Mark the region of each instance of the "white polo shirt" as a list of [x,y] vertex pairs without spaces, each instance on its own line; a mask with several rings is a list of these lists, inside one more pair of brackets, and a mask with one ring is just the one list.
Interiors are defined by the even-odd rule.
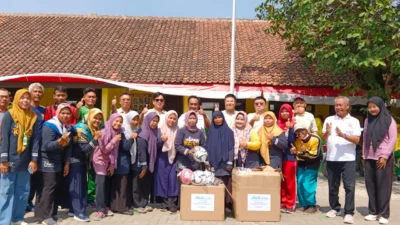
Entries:
[[309,130],[311,133],[315,133],[318,132],[318,128],[315,120],[314,115],[308,112],[305,112],[301,115],[297,114],[295,117],[295,119],[296,121],[305,120],[310,124]]
[[[200,113],[196,112],[197,118],[198,118],[197,123],[196,125],[198,129],[203,130],[201,131],[205,132],[205,125],[204,116],[199,114]],[[181,128],[185,126],[185,117],[186,113],[185,113],[181,115],[178,120],[178,127]]]
[[337,126],[342,132],[348,136],[361,136],[361,131],[360,124],[359,120],[353,117],[348,114],[347,116],[343,118],[343,119],[336,115],[326,118],[323,127],[322,133],[326,133],[326,127],[327,123],[331,123],[331,133],[328,137],[327,142],[327,150],[326,161],[355,161],[356,155],[356,145],[348,141],[341,137],[337,136],[336,131]]
[[143,116],[145,117],[148,113],[152,112],[156,112],[157,114],[160,118],[158,125],[158,127],[159,129],[161,125],[165,123],[165,114],[168,113],[164,110],[160,113],[153,108],[151,109],[149,109],[147,113]]
[[222,112],[224,116],[226,122],[229,127],[233,130],[234,128],[236,117],[238,112],[235,110],[233,114],[228,114],[226,110],[223,110]]
[[[258,132],[258,131],[262,126],[263,128],[264,120],[264,112],[261,116],[260,114],[260,119],[258,121],[254,121],[253,127],[252,130],[254,130]],[[250,122],[254,117],[257,114],[255,113],[252,113],[248,114],[248,121],[250,124]]]

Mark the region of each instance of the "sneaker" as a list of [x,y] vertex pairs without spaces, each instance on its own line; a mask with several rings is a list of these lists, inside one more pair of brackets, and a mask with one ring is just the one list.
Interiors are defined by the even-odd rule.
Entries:
[[337,217],[336,216],[340,213],[337,211],[332,209],[331,211],[330,209],[330,211],[326,213],[326,217],[331,218]]
[[366,216],[363,218],[367,221],[374,221],[378,220],[378,217],[379,216],[370,214]]
[[132,209],[130,209],[126,211],[121,214],[128,215],[133,215],[133,213]]
[[347,224],[353,224],[354,222],[354,217],[352,215],[348,214],[346,215],[345,216],[343,222]]
[[299,208],[298,208],[294,211],[299,212],[305,212],[307,209],[307,207],[301,207]]
[[74,219],[81,222],[88,222],[90,221],[90,217],[87,216],[82,214],[77,215],[79,216],[74,216]]
[[286,213],[291,214],[295,212],[295,209],[291,209],[287,208],[285,212]]
[[169,209],[170,213],[170,214],[174,214],[177,213],[177,207],[172,207]]
[[75,216],[74,213],[68,212],[67,216],[68,214],[68,217],[74,217]]
[[99,221],[105,217],[104,213],[100,211],[98,212],[97,212],[94,219],[95,221]]
[[308,209],[304,211],[304,213],[311,214],[316,213],[317,212],[317,208],[315,207],[309,207]]
[[106,216],[112,216],[115,214],[109,209],[111,208],[106,208]]
[[43,219],[42,224],[45,225],[57,225],[58,224],[53,218],[49,218],[44,220]]
[[34,207],[33,203],[28,203],[26,208],[26,212],[34,212]]
[[153,208],[149,206],[146,206],[145,209],[147,212],[152,212],[153,210]]
[[145,209],[141,207],[139,208],[135,208],[134,211],[140,213],[140,214],[144,214],[147,213],[146,209]]
[[96,203],[93,201],[89,201],[87,204],[88,207],[92,208],[96,208]]
[[388,222],[388,219],[385,218],[381,216],[380,218],[379,216],[379,220],[378,220],[380,224],[388,224],[389,220]]

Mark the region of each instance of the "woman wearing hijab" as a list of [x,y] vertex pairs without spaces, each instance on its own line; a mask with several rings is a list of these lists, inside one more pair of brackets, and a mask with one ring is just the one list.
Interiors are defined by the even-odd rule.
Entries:
[[203,132],[197,128],[197,119],[198,121],[197,115],[195,111],[190,111],[185,114],[185,123],[184,127],[180,128],[177,132],[175,139],[175,148],[177,152],[176,159],[177,160],[176,165],[176,171],[179,172],[186,168],[192,170],[192,171],[199,170],[203,169],[202,164],[194,160],[193,155],[195,151],[194,146],[200,146],[205,148],[206,144],[205,136]]
[[[139,116],[137,112],[131,111],[125,115],[127,122],[124,121],[123,126],[123,133],[121,134],[122,138],[118,151],[117,166],[114,175],[112,179],[111,190],[111,210],[122,214],[131,215],[133,214],[132,208],[132,179],[130,174],[131,168],[131,160],[132,156],[136,156],[136,147],[137,128]],[[136,120],[133,119],[136,117]]]
[[155,172],[155,196],[163,199],[162,206],[162,210],[168,210],[172,213],[177,212],[178,188],[178,182],[176,172],[176,166],[175,159],[176,153],[175,144],[174,144],[177,131],[178,131],[177,122],[178,116],[177,111],[171,110],[166,113],[165,117],[166,119],[164,123],[160,125],[160,129],[159,134],[161,136],[162,144],[159,149],[157,157],[157,164]]
[[261,144],[259,137],[256,130],[253,130],[251,126],[247,122],[248,118],[246,113],[242,111],[239,111],[235,119],[235,125],[233,130],[235,143],[234,148],[234,158],[236,162],[236,166],[239,167],[250,168],[254,168],[260,166],[260,156],[259,151]]
[[101,137],[99,142],[99,146],[96,147],[93,153],[92,158],[93,166],[96,173],[95,181],[96,185],[96,203],[98,212],[93,220],[99,221],[106,216],[113,216],[113,212],[109,209],[110,199],[110,191],[111,179],[117,166],[118,150],[121,139],[121,129],[123,121],[122,116],[118,113],[114,113],[106,123],[104,128],[101,132]]
[[37,165],[39,146],[39,142],[40,134],[37,133],[38,129],[37,116],[30,108],[31,96],[27,89],[20,89],[15,94],[11,109],[5,113],[1,123],[0,171],[0,200],[1,204],[0,211],[0,224],[27,224],[23,220],[30,190],[30,174],[35,173],[37,169]]
[[[208,162],[206,162],[206,166],[208,163],[208,169],[215,172],[215,176],[223,181],[228,190],[232,193],[231,176],[231,172],[233,167],[234,153],[234,140],[233,131],[229,127],[226,122],[223,113],[220,111],[215,111],[212,115],[212,123],[209,129],[207,143]],[[228,192],[225,195],[225,207],[227,211],[232,210],[232,199]]]
[[84,122],[78,123],[75,127],[77,133],[73,140],[73,150],[71,154],[70,161],[69,186],[69,193],[71,201],[71,208],[72,214],[69,215],[74,217],[74,219],[83,222],[87,222],[91,219],[86,214],[87,199],[88,195],[87,165],[87,161],[93,151],[99,144],[99,140],[102,134],[99,129],[103,119],[103,114],[101,110],[97,108],[92,108],[88,114],[88,119]]
[[39,173],[38,180],[39,178],[38,185],[35,208],[35,217],[43,219],[43,224],[50,225],[55,225],[57,220],[58,206],[60,198],[65,193],[59,193],[60,189],[57,187],[61,180],[69,174],[70,158],[72,147],[72,142],[70,141],[73,136],[73,130],[71,130],[71,126],[68,126],[72,113],[70,105],[66,103],[62,103],[57,106],[56,115],[52,118],[44,123],[42,129],[42,149],[41,147],[38,167]]
[[264,113],[264,122],[263,127],[260,128],[258,132],[261,142],[261,147],[260,152],[263,159],[266,164],[276,169],[278,168],[282,169],[282,163],[284,152],[288,146],[288,141],[283,130],[277,125],[276,120],[276,115],[271,111],[267,111],[269,112]]
[[397,125],[395,121],[390,115],[386,108],[383,100],[378,97],[373,97],[368,100],[368,117],[365,121],[364,126],[364,137],[363,139],[365,167],[365,181],[369,199],[368,209],[370,214],[365,217],[365,220],[371,221],[375,221],[378,219],[380,224],[387,224],[390,213],[390,201],[392,190],[393,166],[393,162],[394,158],[393,154],[393,150],[396,143],[397,135]]
[[296,159],[296,155],[290,153],[291,146],[295,141],[296,137],[293,128],[295,124],[292,107],[288,104],[283,104],[280,109],[279,114],[279,118],[277,122],[278,126],[283,130],[288,142],[286,149],[284,149],[282,168],[282,171],[284,178],[281,183],[281,211],[287,213],[292,213],[295,211],[296,201],[296,166],[297,168]]
[[158,124],[160,119],[156,112],[149,112],[145,117],[138,137],[137,138],[137,155],[136,162],[132,165],[133,169],[133,202],[134,210],[139,213],[144,213],[153,211],[152,207],[148,206],[149,201],[149,197],[151,190],[151,186],[157,153]]

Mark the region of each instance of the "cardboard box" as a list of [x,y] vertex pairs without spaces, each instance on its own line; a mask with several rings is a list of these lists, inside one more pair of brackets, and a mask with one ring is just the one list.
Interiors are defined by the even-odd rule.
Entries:
[[225,200],[225,189],[223,185],[215,186],[201,186],[187,185],[181,184],[180,215],[180,220],[195,220],[199,221],[203,220],[210,221],[225,221],[225,209],[224,204]]
[[234,212],[236,220],[241,221],[260,221],[273,222],[280,221],[280,211],[281,191],[280,187],[281,181],[281,177],[279,172],[253,171],[247,173],[239,172],[237,168],[235,168],[232,173],[232,194],[234,205]]

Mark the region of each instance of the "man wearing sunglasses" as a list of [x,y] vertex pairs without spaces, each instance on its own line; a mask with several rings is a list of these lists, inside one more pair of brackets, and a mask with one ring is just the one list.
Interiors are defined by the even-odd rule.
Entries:
[[249,124],[254,128],[252,129],[258,131],[263,125],[264,121],[263,114],[267,111],[266,104],[266,100],[263,96],[259,96],[255,98],[254,107],[256,112],[254,113],[250,113],[248,116],[248,118]]
[[166,96],[163,94],[159,92],[155,92],[152,97],[153,101],[153,107],[152,109],[148,109],[148,105],[146,103],[146,106],[142,111],[139,117],[139,121],[141,125],[143,121],[145,116],[149,113],[152,112],[156,112],[158,116],[159,114],[160,119],[158,125],[160,128],[160,125],[164,124],[166,111],[162,109],[164,108]]

